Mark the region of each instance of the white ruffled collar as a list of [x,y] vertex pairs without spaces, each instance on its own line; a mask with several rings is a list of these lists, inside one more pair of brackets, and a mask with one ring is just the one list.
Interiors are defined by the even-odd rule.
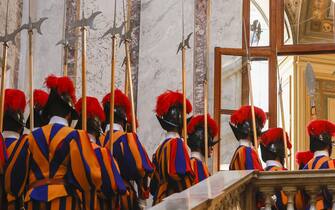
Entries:
[[64,118],[58,116],[54,116],[50,119],[49,124],[60,124],[66,126],[68,126],[69,125],[67,120]]

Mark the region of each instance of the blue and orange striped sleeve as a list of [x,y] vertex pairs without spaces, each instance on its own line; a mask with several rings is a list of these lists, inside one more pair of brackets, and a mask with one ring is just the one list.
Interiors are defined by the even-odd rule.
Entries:
[[245,149],[246,154],[246,158],[245,158],[247,162],[246,163],[246,169],[249,170],[256,170],[263,171],[263,168],[260,160],[258,155],[254,149],[250,147],[246,147]]
[[167,153],[168,157],[167,156],[168,164],[168,176],[177,181],[181,180],[184,176],[191,175],[193,178],[193,172],[191,166],[190,158],[187,150],[187,146],[185,142],[181,139],[180,138],[176,138],[171,140],[168,146],[168,150],[169,152]]
[[120,174],[119,168],[116,162],[107,148],[97,147],[94,150],[99,162],[101,167],[102,183],[101,192],[107,197],[117,194],[122,194],[126,193],[126,188]]
[[143,177],[144,177],[151,174],[153,171],[153,167],[152,162],[151,162],[145,149],[139,140],[137,134],[133,133],[127,133],[127,139],[130,149],[130,151],[134,158],[136,167],[140,176]]
[[230,166],[230,170],[256,170],[263,171],[263,168],[258,156],[256,152],[252,147],[240,146],[239,146],[237,150],[236,150],[231,162]]
[[4,172],[4,169],[7,158],[5,145],[3,137],[0,132],[0,174],[1,176]]
[[12,196],[17,197],[21,196],[25,189],[25,186],[27,182],[29,169],[29,161],[30,157],[29,144],[29,139],[34,137],[31,134],[19,139],[14,149],[12,154],[8,160],[8,161],[5,173],[5,191],[9,194],[14,195]]
[[209,177],[208,167],[201,161],[195,158],[191,158],[191,165],[194,173],[194,177],[193,184],[196,184]]
[[83,191],[90,191],[93,189],[100,189],[101,185],[101,173],[100,166],[92,146],[86,133],[87,132],[79,132],[75,130],[69,134],[66,138],[66,140],[70,140],[70,154],[71,168],[71,172],[73,179],[70,179],[73,184]]

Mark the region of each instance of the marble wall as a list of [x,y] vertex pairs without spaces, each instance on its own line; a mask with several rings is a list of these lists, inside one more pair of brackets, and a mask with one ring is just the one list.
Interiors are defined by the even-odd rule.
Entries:
[[[139,86],[138,115],[140,122],[139,134],[150,153],[153,153],[155,148],[164,138],[163,132],[157,120],[154,112],[156,100],[156,97],[168,89],[173,90],[182,90],[181,54],[176,54],[178,46],[181,41],[182,37],[181,10],[181,0],[173,0],[165,1],[163,5],[161,1],[142,0],[141,23],[140,63]],[[186,58],[187,60],[187,97],[192,103],[193,75],[193,50],[187,50]],[[193,12],[194,6],[194,1],[185,1],[185,35],[194,31],[194,16]],[[193,43],[193,36],[190,41]],[[193,44],[190,45],[193,49]]]
[[[96,17],[94,24],[95,30],[88,30],[87,37],[87,87],[88,85],[87,94],[96,97],[100,99],[110,90],[111,54],[112,44],[111,36],[107,36],[103,39],[101,39],[102,35],[113,25],[114,15],[114,6],[113,1],[101,0],[90,0],[85,2],[85,16],[88,17],[94,11],[100,11],[103,13]],[[124,77],[124,65],[122,68],[122,64],[125,56],[124,44],[119,47],[117,43],[116,54],[116,87],[123,89]],[[81,44],[79,44],[77,75],[76,79],[77,95],[81,96]],[[116,22],[118,27],[123,22],[122,1],[117,1],[117,9]],[[119,43],[120,39],[118,38],[117,42]]]
[[[64,8],[63,1],[32,1],[31,12],[32,22],[36,21],[42,17],[49,17],[42,25],[41,30],[43,35],[38,34],[34,29],[33,44],[33,52],[34,60],[33,58],[34,70],[34,88],[44,88],[44,78],[50,74],[61,74],[61,56],[62,46],[56,46],[56,43],[62,38],[63,24],[63,14]],[[28,34],[27,30],[21,31],[21,50],[18,86],[21,89],[25,90],[28,95],[29,80],[28,67]],[[23,24],[28,23],[28,1],[23,1],[22,22]]]
[[[129,11],[131,15],[131,23],[134,29],[132,36],[132,67],[134,71],[134,83],[137,97],[137,112],[140,125],[138,133],[151,156],[155,148],[164,137],[163,132],[155,116],[154,110],[157,96],[168,89],[175,90],[182,90],[181,54],[175,54],[182,36],[181,13],[181,0],[128,0],[131,4]],[[199,0],[202,5],[194,5],[198,1],[185,0],[185,34],[194,33],[202,36],[207,40],[197,40],[198,45],[194,45],[194,36],[190,41],[192,49],[187,50],[187,97],[193,102],[194,90],[201,90],[201,85],[198,75],[202,76],[207,67],[209,71],[209,112],[213,113],[214,48],[218,46],[223,47],[241,47],[241,32],[242,27],[241,20],[242,4],[241,0],[213,0],[209,1]],[[88,85],[87,94],[95,96],[101,99],[109,89],[111,54],[111,38],[100,39],[106,30],[112,26],[114,10],[113,1],[103,0],[86,0],[84,5],[85,17],[89,16],[92,11],[101,10],[102,14],[97,17],[95,23],[96,30],[89,30],[87,37],[87,77]],[[34,61],[35,73],[34,84],[37,89],[43,87],[43,80],[49,73],[62,74],[62,47],[54,45],[62,38],[63,30],[63,25],[64,2],[55,0],[49,1],[35,0],[33,6],[33,19],[45,16],[49,18],[42,27],[43,37],[35,33],[34,38]],[[238,65],[239,59],[225,57],[223,61],[224,70],[223,91],[223,105],[236,107],[240,105],[241,76],[239,71],[232,70],[234,65]],[[22,47],[19,61],[19,88],[27,90],[28,85],[27,78],[27,33],[23,32],[20,37]],[[222,123],[222,163],[228,163],[236,144],[226,120]],[[120,46],[117,50],[117,68],[116,87],[123,89],[124,83],[124,67],[120,67],[124,58],[124,47]],[[77,96],[81,95],[81,47],[79,43],[78,53],[77,71],[75,75],[77,91]],[[122,1],[117,1],[117,24],[122,22]],[[22,22],[27,22],[28,1],[23,1]],[[206,12],[196,24],[194,13],[196,9]],[[204,20],[208,25],[208,33],[205,37],[202,32],[206,27],[198,27]],[[201,62],[208,57],[207,65],[197,65]],[[202,55],[195,60],[194,52],[198,52]],[[208,54],[203,52],[205,48],[203,44],[208,45]],[[193,71],[196,65],[200,66],[199,70]],[[202,103],[196,103],[198,111]]]
[[[0,36],[5,36],[6,19],[7,3],[8,5],[8,16],[7,33],[10,34],[21,25],[21,21],[22,13],[21,15],[22,5],[22,0],[4,0],[0,2]],[[8,43],[9,47],[7,53],[7,74],[6,79],[7,80],[6,87],[16,87],[17,76],[19,70],[20,46],[20,36],[18,35],[15,40],[15,46],[12,42]],[[0,64],[2,64],[3,48],[3,42],[0,45]]]

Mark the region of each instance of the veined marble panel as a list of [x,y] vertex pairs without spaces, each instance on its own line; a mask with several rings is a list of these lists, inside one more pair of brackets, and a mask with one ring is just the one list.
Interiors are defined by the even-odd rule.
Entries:
[[[112,42],[110,36],[103,39],[101,39],[102,35],[113,25],[114,11],[114,2],[105,0],[87,0],[85,3],[85,16],[88,17],[92,12],[99,11],[103,12],[96,17],[94,24],[95,30],[89,29],[87,35],[87,75],[87,95],[95,96],[100,100],[110,89],[111,56]],[[124,74],[124,67],[126,66],[121,67],[125,56],[125,49],[123,44],[118,48],[120,39],[117,40],[116,57],[116,87],[123,90]],[[81,95],[81,85],[82,87],[81,78],[81,43],[78,46],[78,64],[77,71],[76,84],[78,99]],[[123,22],[122,1],[117,1],[117,9],[116,22],[118,27]]]
[[[44,85],[44,78],[50,74],[60,74],[61,70],[61,53],[62,47],[55,45],[62,38],[63,16],[63,1],[45,1],[39,0],[32,2],[32,20],[35,21],[42,17],[49,17],[42,25],[41,30],[43,35],[38,34],[34,29],[33,44],[33,54],[34,58],[33,62],[34,76],[34,88],[42,88]],[[19,88],[28,91],[29,84],[28,79],[28,34],[27,30],[21,31],[21,52],[19,76]],[[24,24],[28,22],[28,1],[23,1],[23,12],[22,23]]]
[[[156,97],[166,90],[182,90],[181,54],[176,54],[178,46],[182,39],[181,10],[181,0],[175,0],[158,1],[150,0],[142,0],[141,17],[141,34],[139,71],[138,114],[140,126],[138,131],[143,143],[147,149],[150,156],[153,153],[156,147],[164,139],[164,132],[155,116]],[[187,61],[187,96],[192,102],[193,86],[193,49],[187,51],[186,57]],[[185,33],[186,35],[194,31],[194,1],[185,0]],[[193,48],[193,36],[190,42]]]
[[[5,35],[6,20],[7,2],[8,4],[8,14],[7,29],[8,29],[7,33],[9,34],[19,27],[21,23],[21,14],[22,4],[20,4],[20,0],[14,0],[10,1],[8,0],[4,0],[0,2],[0,35],[3,36]],[[18,34],[15,40],[16,44],[14,46],[12,42],[8,43],[9,47],[7,51],[7,64],[6,87],[8,88],[12,88],[16,86],[15,79],[13,79],[17,77],[19,55],[20,45],[19,36]],[[2,60],[3,44],[2,42],[0,45],[0,60]],[[2,63],[0,62],[0,63],[2,67]]]

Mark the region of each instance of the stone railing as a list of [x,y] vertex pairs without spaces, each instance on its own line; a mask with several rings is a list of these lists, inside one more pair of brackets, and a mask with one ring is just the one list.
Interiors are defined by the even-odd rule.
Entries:
[[304,202],[309,204],[311,209],[315,209],[317,198],[321,191],[326,191],[329,197],[333,200],[332,209],[335,209],[335,170],[320,170],[318,171],[292,171],[270,172],[242,171],[221,171],[212,176],[208,179],[180,193],[174,194],[166,198],[163,202],[152,208],[153,209],[206,209],[249,210],[253,210],[257,209],[256,196],[261,202],[262,209],[270,210],[276,199],[275,192],[283,192],[287,199],[287,209],[291,210],[295,209],[296,196],[298,192],[303,194]]

